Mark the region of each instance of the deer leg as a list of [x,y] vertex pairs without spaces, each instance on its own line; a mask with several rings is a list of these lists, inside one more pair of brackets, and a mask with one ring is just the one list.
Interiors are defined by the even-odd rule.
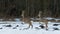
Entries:
[[33,28],[33,27],[32,23],[27,23],[30,25],[26,28],[23,29],[29,29],[31,25],[31,28]]
[[31,26],[32,29],[34,27],[32,26],[34,25],[30,25],[26,28],[23,29],[29,29],[30,27]]
[[33,26],[34,25],[30,24],[32,30],[33,27]]
[[33,26],[31,22],[29,22],[28,30],[29,29],[31,25],[31,28],[33,28]]
[[48,30],[48,25],[47,24],[49,23],[45,23],[46,27],[46,30]]
[[31,28],[33,28],[33,25],[31,25]]
[[30,28],[33,28],[33,26],[31,22],[28,24],[32,27]]
[[30,24],[28,27],[23,29],[23,30],[28,29],[30,28]]

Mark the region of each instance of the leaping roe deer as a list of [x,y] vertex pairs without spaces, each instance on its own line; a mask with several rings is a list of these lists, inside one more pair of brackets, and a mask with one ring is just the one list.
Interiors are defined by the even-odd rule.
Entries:
[[42,13],[40,10],[38,15],[39,19],[39,24],[41,22],[45,24],[46,31],[47,29],[48,31],[47,27],[48,27],[47,23],[48,25],[48,20],[41,17]]
[[25,11],[22,11],[22,16],[21,14],[22,18],[22,22],[27,23],[29,26],[26,28],[23,29],[29,29],[31,25],[31,28],[33,28],[33,26],[31,20],[29,16],[25,17],[25,15],[24,17]]

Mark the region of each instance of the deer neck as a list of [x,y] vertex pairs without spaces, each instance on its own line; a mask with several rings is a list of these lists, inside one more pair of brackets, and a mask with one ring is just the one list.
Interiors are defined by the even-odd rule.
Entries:
[[41,16],[42,12],[40,10],[38,16],[40,20],[42,19]]
[[22,18],[24,18],[24,11],[22,11],[22,15],[21,13]]

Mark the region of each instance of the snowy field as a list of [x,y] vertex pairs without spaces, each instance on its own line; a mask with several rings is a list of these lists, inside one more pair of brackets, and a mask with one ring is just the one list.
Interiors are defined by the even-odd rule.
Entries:
[[[28,24],[21,24],[22,22],[17,19],[15,20],[17,21],[0,21],[0,34],[60,34],[60,22],[54,23],[56,22],[49,22],[48,25],[48,30],[45,30],[45,28],[42,29],[42,28],[38,26],[42,25],[38,23],[40,22],[33,22],[32,25],[33,23],[33,28],[26,29],[22,29],[28,27]],[[10,25],[9,27],[5,25]],[[54,25],[54,24],[58,24],[59,25]],[[49,19],[51,19],[50,17]],[[56,20],[58,20],[57,18]],[[48,18],[47,17],[47,19],[48,19]],[[6,24],[6,23],[7,23],[8,24]]]

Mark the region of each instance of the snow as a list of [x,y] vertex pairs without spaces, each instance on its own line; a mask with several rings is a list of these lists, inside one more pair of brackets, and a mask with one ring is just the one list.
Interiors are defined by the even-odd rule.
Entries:
[[54,19],[56,18],[48,17],[43,17],[46,19],[50,19],[48,20]]
[[[14,19],[17,21],[0,21],[0,28],[3,28],[1,29],[0,30],[0,34],[60,34],[60,30],[54,30],[53,28],[59,28],[60,29],[60,25],[56,26],[53,26],[53,24],[60,24],[60,23],[50,22],[48,24],[48,30],[46,30],[44,29],[46,28],[42,29],[38,26],[42,24],[39,24],[39,22],[33,22],[32,25],[33,23],[33,28],[31,28],[24,30],[23,28],[29,27],[28,26],[28,24],[21,24],[22,22],[18,19]],[[13,26],[11,27],[5,27],[5,25],[9,25],[9,24]],[[15,25],[19,25],[19,27],[16,27],[17,26]],[[16,29],[12,29],[15,27],[17,28]],[[3,23],[4,23],[4,24],[3,25]],[[37,29],[37,27],[38,27],[38,28]]]

